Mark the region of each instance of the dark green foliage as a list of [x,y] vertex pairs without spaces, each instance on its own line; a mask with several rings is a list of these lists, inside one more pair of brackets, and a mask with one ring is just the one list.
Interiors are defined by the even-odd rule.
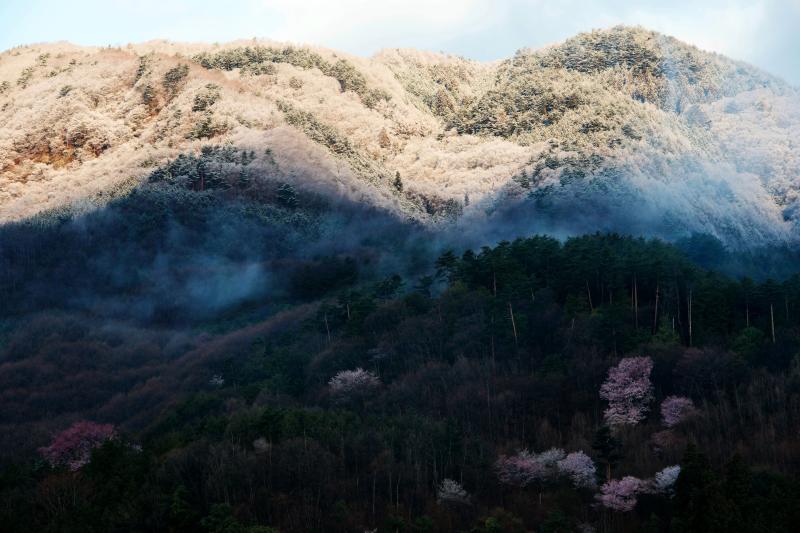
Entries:
[[229,188],[230,184],[222,177],[219,167],[226,163],[235,163],[235,153],[220,147],[209,147],[198,156],[182,154],[176,159],[165,167],[158,169],[149,176],[148,180],[152,183],[166,182],[172,185],[182,186],[189,189],[199,191]]
[[229,125],[224,122],[219,122],[212,113],[206,112],[195,124],[191,131],[187,134],[187,138],[194,139],[209,139],[225,133],[229,129]]
[[347,157],[355,157],[357,154],[347,138],[337,132],[334,128],[321,123],[310,113],[296,109],[290,104],[286,102],[278,101],[278,108],[283,112],[288,123],[295,126],[301,127],[311,139],[323,145],[336,154]]
[[682,470],[676,485],[675,514],[671,530],[675,532],[714,532],[739,531],[743,532],[778,531],[793,531],[800,516],[800,509],[797,504],[800,493],[800,485],[775,474],[767,473],[753,474],[740,456],[736,455],[729,461],[721,473],[712,469],[704,455],[690,445],[681,464]]
[[209,515],[202,519],[201,524],[204,529],[210,533],[246,533],[246,529],[233,517],[231,507],[226,504],[216,504],[211,507]]
[[603,425],[597,431],[592,442],[592,448],[596,453],[598,457],[605,466],[605,480],[612,479],[613,469],[624,456],[622,443],[620,439],[612,433],[611,429],[607,425]]
[[375,284],[373,291],[376,298],[384,300],[390,299],[396,296],[401,289],[404,283],[402,279],[399,275],[395,274]]
[[352,258],[323,257],[315,261],[310,262],[298,267],[291,276],[291,287],[292,293],[304,299],[318,298],[336,289],[349,286],[355,283],[358,278],[358,266]]
[[520,174],[513,177],[514,181],[516,181],[522,188],[526,189],[530,189],[531,184],[527,172],[523,169]]
[[168,94],[168,95],[173,96],[179,91],[180,87],[188,75],[189,69],[188,65],[184,64],[180,64],[168,70],[165,74],[162,81],[162,85]]
[[142,90],[142,102],[149,107],[153,107],[156,102],[157,95],[156,97],[155,89],[149,84],[144,86]]
[[352,145],[347,137],[338,132],[336,128],[321,122],[311,113],[296,108],[286,101],[279,100],[277,103],[278,109],[282,112],[287,123],[301,129],[309,138],[325,147],[337,157],[345,159],[352,169],[366,179],[375,180],[383,171],[368,158],[363,155]]
[[542,533],[571,533],[574,529],[565,515],[559,511],[552,511],[545,519],[538,530]]
[[280,205],[292,209],[297,207],[297,195],[294,189],[290,184],[286,183],[282,183],[278,188],[277,195],[277,199]]
[[153,56],[148,54],[149,55],[139,56],[139,63],[135,74],[134,83],[135,83],[150,72]]
[[33,77],[35,71],[35,67],[26,67],[21,73],[19,78],[16,80],[17,85],[22,87],[23,89],[28,87],[27,86]]
[[500,508],[493,510],[490,516],[483,521],[481,525],[472,529],[470,533],[525,533],[526,530],[522,520],[505,510]]
[[728,253],[723,244],[720,240],[710,235],[695,233],[689,237],[679,240],[675,245],[682,250],[687,257],[699,265],[711,269],[725,261]]

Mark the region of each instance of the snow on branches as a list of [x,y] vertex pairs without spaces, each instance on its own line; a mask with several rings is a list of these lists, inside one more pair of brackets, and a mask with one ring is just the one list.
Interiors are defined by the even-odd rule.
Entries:
[[645,417],[648,410],[648,405],[653,399],[653,387],[650,380],[650,375],[653,365],[652,360],[648,357],[634,357],[630,358],[623,358],[618,365],[609,369],[607,380],[603,383],[600,389],[600,397],[610,402],[604,413],[605,419],[609,426],[634,425],[642,421]]
[[56,435],[50,445],[39,449],[42,456],[51,466],[65,466],[74,471],[79,469],[88,463],[91,457],[92,450],[99,447],[108,440],[115,439],[117,435],[113,425],[109,424],[99,424],[88,421],[78,421],[68,428]]

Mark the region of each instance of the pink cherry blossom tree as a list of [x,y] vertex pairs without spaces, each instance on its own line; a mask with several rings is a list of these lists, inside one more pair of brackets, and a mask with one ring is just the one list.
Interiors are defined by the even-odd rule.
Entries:
[[527,486],[535,481],[542,479],[546,476],[546,468],[537,460],[536,454],[523,450],[512,456],[501,456],[496,463],[495,467],[499,480],[506,485],[521,487]]
[[637,502],[637,495],[645,489],[646,483],[640,479],[632,476],[627,476],[619,480],[611,480],[603,484],[600,489],[600,493],[594,496],[602,506],[615,511],[626,512],[633,510]]
[[636,425],[644,419],[649,408],[648,404],[653,400],[653,387],[650,380],[650,375],[653,365],[652,360],[648,357],[634,357],[630,358],[623,358],[618,365],[609,369],[607,380],[601,385],[600,396],[609,402],[608,408],[603,413],[607,424],[612,427],[624,425]]
[[660,409],[664,426],[670,428],[675,426],[698,413],[691,398],[676,396],[669,396],[662,401]]
[[46,461],[53,466],[65,466],[74,471],[79,469],[88,463],[91,457],[92,450],[99,447],[108,440],[115,439],[117,435],[114,426],[110,424],[99,424],[88,421],[78,421],[68,428],[57,434],[49,446],[40,448],[39,452]]
[[558,448],[552,448],[538,454],[523,450],[512,456],[501,456],[495,466],[498,477],[502,483],[513,486],[524,487],[536,481],[543,481],[555,477],[558,472],[558,462],[565,458],[565,452]]
[[564,459],[558,461],[557,466],[559,473],[568,477],[576,488],[593,488],[596,484],[596,468],[591,458],[582,451],[569,453]]
[[655,433],[651,436],[651,440],[654,450],[660,453],[667,450],[676,448],[676,447],[680,446],[683,439],[671,429],[666,429]]

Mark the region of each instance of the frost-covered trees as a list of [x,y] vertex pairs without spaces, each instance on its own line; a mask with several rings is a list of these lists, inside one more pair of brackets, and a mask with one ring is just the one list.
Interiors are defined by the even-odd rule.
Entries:
[[669,396],[662,401],[660,409],[663,423],[666,427],[670,428],[675,426],[681,422],[695,415],[697,411],[692,400],[690,398],[675,396]]
[[205,111],[215,104],[221,98],[221,88],[215,84],[210,83],[205,85],[205,88],[195,95],[192,107],[193,112]]
[[89,421],[78,421],[68,428],[56,435],[50,445],[39,449],[42,456],[52,466],[65,466],[72,470],[78,470],[90,461],[92,450],[99,447],[108,440],[115,439],[117,435],[114,426],[109,424],[99,424]]
[[344,397],[360,397],[372,391],[380,386],[380,379],[372,372],[360,368],[353,370],[346,370],[338,372],[335,376],[330,379],[329,384],[331,393],[337,396]]
[[[372,109],[382,100],[388,102],[392,97],[382,88],[369,88],[364,74],[348,61],[343,59],[332,62],[310,49],[288,47],[281,49],[259,46],[234,48],[211,53],[204,52],[192,58],[206,69],[215,69],[232,70],[238,68],[257,74],[271,74],[275,72],[274,63],[287,63],[302,69],[318,69],[323,74],[337,79],[341,92],[352,91],[359,95],[364,105]],[[299,84],[289,84],[292,89],[302,88],[302,82],[296,78]]]
[[626,512],[633,510],[637,502],[637,495],[645,489],[647,483],[640,479],[632,476],[626,476],[620,480],[610,480],[601,486],[600,491],[595,497],[602,506],[615,511]]
[[649,408],[648,404],[653,400],[653,388],[650,379],[653,363],[649,357],[623,358],[618,365],[609,369],[608,377],[601,387],[599,395],[610,403],[604,414],[606,422],[610,426],[633,425],[637,424],[644,419]]
[[469,495],[463,488],[461,484],[451,479],[447,478],[442,481],[437,490],[437,499],[439,503],[444,503],[469,504]]

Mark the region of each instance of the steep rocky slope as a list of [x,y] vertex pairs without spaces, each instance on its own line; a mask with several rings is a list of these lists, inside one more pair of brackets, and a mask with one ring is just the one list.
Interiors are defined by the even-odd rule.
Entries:
[[[733,245],[797,241],[800,103],[797,90],[753,68],[643,29],[619,27],[583,34],[543,50],[522,50],[506,61],[486,63],[412,50],[387,50],[367,59],[327,50],[251,40],[214,46],[153,42],[121,48],[83,48],[61,43],[11,49],[0,55],[0,219],[10,222],[42,213],[87,210],[125,194],[182,155],[199,154],[203,146],[230,146],[247,159],[228,161],[220,179],[232,181],[246,165],[250,176],[372,206],[431,225],[457,219],[472,229],[487,228],[488,235],[503,236],[503,231],[614,229],[677,237],[696,231],[713,234]],[[206,186],[203,178],[187,182],[194,191]]]

